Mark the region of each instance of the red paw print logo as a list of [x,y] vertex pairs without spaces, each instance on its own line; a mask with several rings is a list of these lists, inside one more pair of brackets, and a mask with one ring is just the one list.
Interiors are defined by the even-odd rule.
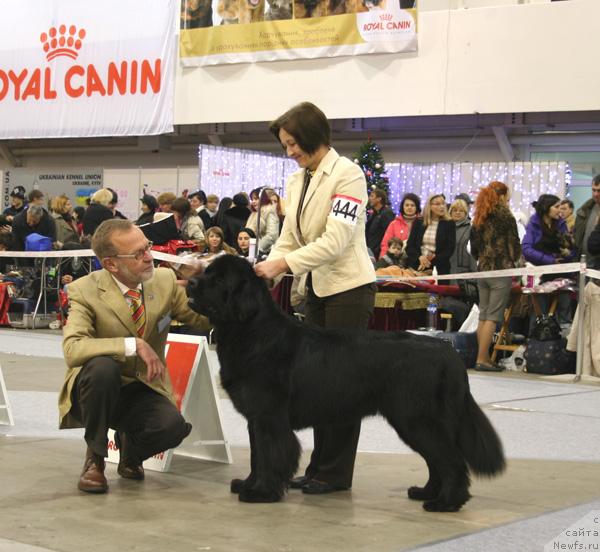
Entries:
[[40,40],[43,45],[43,49],[46,54],[46,58],[49,62],[56,57],[65,56],[75,60],[78,56],[78,52],[86,35],[86,31],[82,28],[78,30],[75,25],[70,25],[67,29],[67,25],[61,25],[57,27],[52,27],[46,32],[41,33]]

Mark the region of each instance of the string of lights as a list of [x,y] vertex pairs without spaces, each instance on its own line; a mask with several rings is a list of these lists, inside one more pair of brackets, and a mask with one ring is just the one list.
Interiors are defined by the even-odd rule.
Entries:
[[[435,193],[443,193],[450,203],[458,193],[468,193],[474,201],[480,188],[497,179],[508,185],[511,190],[511,207],[515,212],[520,211],[528,215],[531,211],[531,203],[543,193],[549,193],[564,198],[568,193],[571,177],[571,170],[567,162],[545,161],[541,162],[492,162],[430,163],[426,164],[410,163],[385,163],[385,176],[388,180],[388,195],[392,207],[397,213],[401,197],[408,192],[415,193],[424,200]],[[248,191],[260,186],[272,186],[280,195],[285,196],[285,183],[289,175],[298,169],[296,162],[283,156],[261,152],[214,146],[201,145],[199,149],[199,185],[207,193],[213,193],[221,197],[232,196],[241,191]]]

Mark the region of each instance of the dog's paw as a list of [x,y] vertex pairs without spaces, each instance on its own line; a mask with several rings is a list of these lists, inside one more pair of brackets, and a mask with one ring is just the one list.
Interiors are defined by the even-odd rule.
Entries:
[[413,486],[409,488],[407,492],[409,499],[422,501],[427,500],[433,500],[438,496],[439,492],[426,487]]
[[231,493],[235,494],[239,494],[243,489],[245,485],[246,481],[246,480],[235,478],[237,479],[232,479],[230,483],[230,489]]
[[248,488],[243,487],[240,491],[238,497],[241,502],[256,503],[270,503],[277,502],[281,500],[281,494],[270,491],[264,491],[256,489]]
[[435,499],[424,502],[423,509],[430,512],[455,512],[459,510],[460,506],[449,504],[445,502],[438,499]]

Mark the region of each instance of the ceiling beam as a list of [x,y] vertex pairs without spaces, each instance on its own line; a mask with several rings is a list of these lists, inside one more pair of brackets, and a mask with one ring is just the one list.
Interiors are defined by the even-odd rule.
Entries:
[[12,167],[22,167],[22,161],[17,158],[10,149],[9,147],[4,144],[0,144],[0,154],[10,163]]
[[516,155],[514,150],[509,140],[504,127],[500,126],[493,126],[492,129],[500,150],[503,156],[508,163],[516,159]]

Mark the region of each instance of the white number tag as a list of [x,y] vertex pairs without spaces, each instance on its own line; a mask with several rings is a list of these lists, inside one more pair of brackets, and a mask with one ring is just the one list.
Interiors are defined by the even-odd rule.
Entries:
[[359,208],[363,201],[353,197],[339,194],[332,197],[333,201],[330,216],[332,216],[338,220],[350,225],[356,225],[358,217]]

